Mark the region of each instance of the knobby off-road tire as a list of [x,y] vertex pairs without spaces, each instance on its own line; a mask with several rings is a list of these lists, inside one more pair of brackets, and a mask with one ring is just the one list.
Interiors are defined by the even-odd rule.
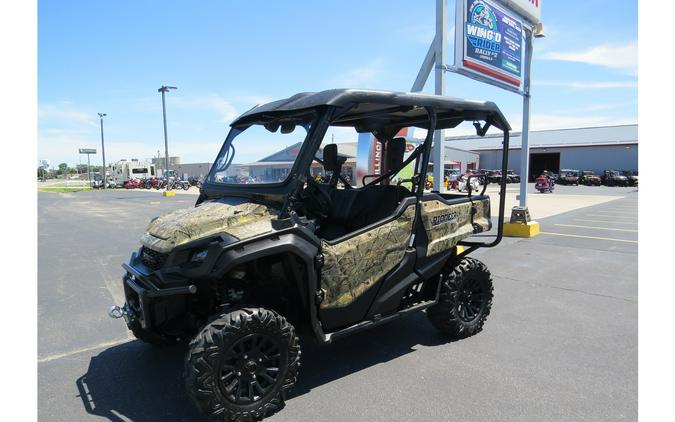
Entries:
[[219,316],[206,325],[190,343],[186,357],[184,374],[187,391],[201,412],[214,421],[258,421],[279,411],[284,407],[287,394],[296,381],[300,357],[300,345],[293,326],[282,316],[273,311],[260,308],[243,308]]
[[473,258],[464,257],[443,282],[438,303],[427,310],[427,315],[431,323],[439,330],[453,339],[462,339],[476,334],[482,330],[483,325],[491,310],[493,294],[493,287],[491,275],[485,264]]

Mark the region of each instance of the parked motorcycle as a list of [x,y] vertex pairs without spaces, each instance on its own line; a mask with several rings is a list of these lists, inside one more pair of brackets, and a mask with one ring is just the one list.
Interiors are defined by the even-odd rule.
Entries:
[[539,192],[543,193],[548,192],[552,193],[555,187],[555,180],[544,175],[540,175],[542,176],[537,177],[535,181],[535,189],[539,190]]
[[[468,192],[469,186],[470,186],[472,192],[478,192],[482,187],[479,177],[471,177],[469,180],[469,176],[478,173],[467,172],[462,175],[458,177],[456,181],[457,183],[456,187],[459,192]],[[467,185],[467,180],[470,182]]]
[[132,179],[125,182],[124,183],[123,187],[126,189],[131,189],[140,188],[142,185],[141,181],[138,179]]

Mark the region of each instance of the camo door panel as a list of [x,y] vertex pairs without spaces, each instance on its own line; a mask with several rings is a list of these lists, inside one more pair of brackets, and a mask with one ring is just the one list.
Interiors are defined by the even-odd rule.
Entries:
[[415,212],[415,204],[408,206],[400,216],[394,220],[335,244],[322,241],[322,253],[324,257],[324,264],[321,275],[321,283],[326,292],[326,296],[321,304],[322,309],[343,307],[350,304],[400,263],[404,255],[405,250],[410,239]]
[[[471,213],[472,203],[466,202],[450,205],[438,200],[427,200],[422,203],[421,216],[428,239],[427,257],[451,249],[461,240],[474,234],[474,229],[471,220]],[[482,231],[487,231],[491,228],[489,199],[474,200],[473,205],[476,211],[472,221],[481,227]]]

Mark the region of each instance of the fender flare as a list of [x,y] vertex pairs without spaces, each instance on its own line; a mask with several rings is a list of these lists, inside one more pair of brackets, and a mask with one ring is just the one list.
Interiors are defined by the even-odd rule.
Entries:
[[319,245],[313,243],[294,233],[288,233],[282,234],[276,233],[263,238],[258,238],[253,241],[235,245],[222,253],[217,260],[211,276],[221,279],[231,270],[239,265],[262,258],[286,253],[290,253],[301,259],[304,264],[307,276],[305,280],[295,280],[300,293],[307,292],[301,296],[302,303],[309,311],[310,324],[315,335],[320,342],[325,342],[325,336],[318,317],[318,311],[313,298],[318,288],[318,278],[314,260],[319,253]]

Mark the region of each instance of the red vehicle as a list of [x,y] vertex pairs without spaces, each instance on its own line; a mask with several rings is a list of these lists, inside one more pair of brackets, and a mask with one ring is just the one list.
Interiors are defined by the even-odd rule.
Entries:
[[539,190],[542,193],[549,192],[553,192],[555,185],[554,179],[550,178],[545,175],[541,175],[535,179],[535,189]]
[[140,188],[142,185],[141,181],[138,179],[131,179],[133,180],[126,181],[123,186],[123,187],[127,189],[131,189]]

